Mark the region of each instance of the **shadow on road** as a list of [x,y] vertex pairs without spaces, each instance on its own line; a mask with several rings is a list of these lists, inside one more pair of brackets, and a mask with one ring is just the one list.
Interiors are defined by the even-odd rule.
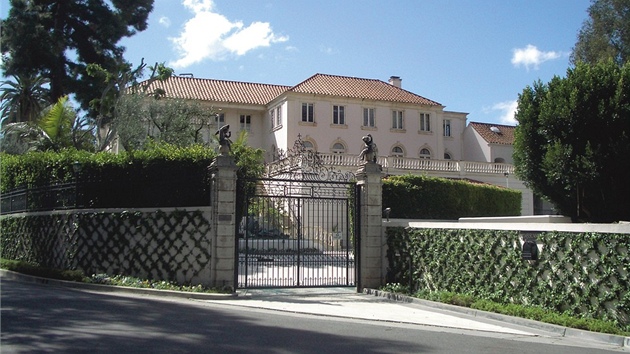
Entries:
[[247,312],[239,309],[229,310],[191,302],[135,297],[127,297],[90,293],[62,288],[2,279],[1,284],[2,311],[1,316],[1,344],[3,353],[22,352],[53,352],[76,353],[80,352],[189,353],[223,353],[227,352],[254,353],[380,353],[426,352],[429,348],[419,348],[417,344],[401,342],[399,338],[392,341],[345,333],[340,333],[339,328],[347,328],[349,333],[352,323],[336,326],[336,333],[324,326],[316,331],[307,329],[319,326],[308,321],[325,323],[326,319],[301,318],[267,314],[263,312]]

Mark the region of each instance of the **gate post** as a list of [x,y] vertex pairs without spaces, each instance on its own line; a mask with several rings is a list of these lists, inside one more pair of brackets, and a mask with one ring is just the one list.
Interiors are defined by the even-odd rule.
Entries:
[[236,212],[237,167],[232,156],[220,155],[214,159],[209,168],[211,179],[212,229],[212,259],[211,282],[215,287],[235,289],[235,276]]
[[385,244],[381,230],[382,228],[382,183],[381,178],[382,166],[373,162],[365,162],[358,170],[356,176],[360,190],[359,201],[359,217],[360,221],[359,242],[359,268],[357,286],[357,291],[362,292],[364,288],[377,288],[383,285],[383,250]]

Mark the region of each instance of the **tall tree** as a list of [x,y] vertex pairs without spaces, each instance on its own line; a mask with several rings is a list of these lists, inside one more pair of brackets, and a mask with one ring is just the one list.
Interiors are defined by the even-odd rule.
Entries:
[[41,112],[49,103],[49,93],[48,89],[44,87],[49,81],[41,76],[15,76],[14,81],[6,80],[0,85],[2,93],[0,95],[0,106],[1,114],[0,119],[3,125],[10,123],[23,122],[35,122],[39,117]]
[[630,209],[627,204],[630,199],[630,123],[630,62],[620,67],[611,60],[592,65],[578,62],[575,68],[568,69],[566,78],[554,77],[547,85],[539,82],[525,88],[519,96],[516,117],[519,123],[515,132],[514,159],[518,176],[536,193],[551,201],[564,214],[583,221],[606,222],[630,219]]
[[578,34],[578,39],[571,55],[571,60],[573,64],[580,62],[584,62],[593,64],[599,61],[613,60],[619,65],[626,63],[630,58],[630,0],[593,0],[588,10],[589,18],[583,24]]
[[104,87],[103,81],[87,75],[86,66],[93,63],[99,64],[107,70],[114,72],[126,64],[123,55],[125,48],[116,44],[123,38],[131,36],[147,28],[147,18],[153,7],[153,0],[10,0],[11,8],[7,19],[2,21],[3,28],[0,48],[4,59],[3,68],[5,75],[33,75],[38,74],[50,80],[51,101],[55,102],[66,94],[74,94],[82,109],[88,110],[90,101],[100,95]]

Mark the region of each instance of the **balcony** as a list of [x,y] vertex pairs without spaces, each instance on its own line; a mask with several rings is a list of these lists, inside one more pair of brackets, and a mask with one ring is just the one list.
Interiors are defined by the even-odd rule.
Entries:
[[[514,176],[515,170],[514,166],[510,164],[467,161],[444,160],[401,157],[385,156],[379,156],[377,162],[383,167],[383,171],[392,174],[406,173],[404,171],[424,171],[431,172],[450,173],[459,175],[474,174],[503,175],[507,173]],[[358,168],[362,162],[357,156],[344,154],[318,153],[324,166],[334,166],[340,168],[348,168],[346,167]]]

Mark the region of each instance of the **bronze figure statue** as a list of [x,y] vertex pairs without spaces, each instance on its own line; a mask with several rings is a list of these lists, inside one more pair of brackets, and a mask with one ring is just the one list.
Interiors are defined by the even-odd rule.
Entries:
[[364,143],[364,147],[359,156],[362,160],[367,162],[376,163],[378,150],[376,145],[373,141],[371,134],[366,134],[368,135],[361,137]]
[[229,130],[230,125],[225,125],[221,127],[220,127],[215,134],[215,135],[219,135],[219,154],[224,156],[228,155],[231,150],[231,141],[229,138],[231,137],[231,133]]

